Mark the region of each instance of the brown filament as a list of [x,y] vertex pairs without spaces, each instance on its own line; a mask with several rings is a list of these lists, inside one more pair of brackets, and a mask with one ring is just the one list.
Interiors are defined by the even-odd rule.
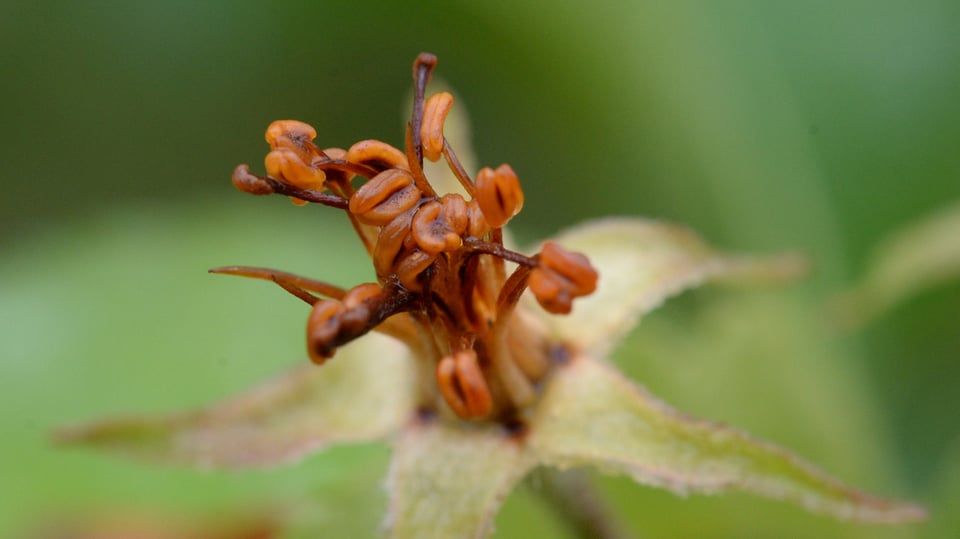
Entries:
[[208,273],[232,275],[277,282],[277,278],[303,289],[317,293],[338,300],[342,299],[346,293],[344,289],[325,282],[304,277],[287,272],[266,268],[243,266],[228,266],[209,269]]
[[475,197],[475,186],[473,181],[460,162],[453,149],[445,137],[443,138],[443,155],[449,167],[466,191],[471,197]]

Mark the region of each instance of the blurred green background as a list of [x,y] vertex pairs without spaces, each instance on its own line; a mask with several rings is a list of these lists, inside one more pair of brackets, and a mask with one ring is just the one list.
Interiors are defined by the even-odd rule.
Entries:
[[[735,425],[789,447],[846,481],[882,495],[920,500],[933,510],[929,523],[891,528],[843,523],[749,495],[680,498],[614,478],[601,483],[618,514],[643,537],[956,537],[960,532],[960,281],[922,294],[855,332],[839,330],[826,315],[825,302],[864,272],[871,250],[886,233],[960,197],[960,4],[954,0],[911,2],[622,2],[589,7],[548,2],[314,2],[7,2],[0,3],[0,146],[3,182],[0,206],[0,536],[64,513],[152,508],[201,517],[222,511],[280,504],[305,507],[291,536],[376,537],[385,502],[381,487],[388,451],[380,446],[336,448],[294,467],[271,471],[219,474],[149,467],[87,452],[52,448],[47,435],[53,426],[108,414],[185,409],[222,397],[301,359],[305,308],[265,285],[205,274],[206,268],[228,264],[268,265],[351,285],[372,274],[341,217],[317,207],[295,208],[282,199],[245,197],[229,186],[229,172],[240,161],[261,169],[264,127],[275,118],[298,118],[318,127],[320,146],[345,146],[367,137],[400,144],[412,59],[422,50],[438,54],[440,75],[471,114],[476,152],[482,164],[511,163],[523,181],[527,203],[513,230],[526,242],[586,218],[615,214],[652,216],[690,224],[719,246],[752,251],[801,248],[816,262],[811,280],[785,290],[733,291],[709,289],[684,296],[645,321],[616,357],[627,372],[683,411]],[[497,537],[565,536],[535,494],[535,485],[513,493],[497,521]]]

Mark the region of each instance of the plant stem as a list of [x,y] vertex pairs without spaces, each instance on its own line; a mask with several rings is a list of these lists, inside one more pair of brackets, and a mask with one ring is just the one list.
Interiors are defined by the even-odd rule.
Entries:
[[556,516],[566,523],[575,537],[586,539],[629,539],[633,537],[610,513],[589,476],[583,470],[573,470],[561,471],[553,469],[541,469],[537,475],[541,483],[533,488],[553,511]]

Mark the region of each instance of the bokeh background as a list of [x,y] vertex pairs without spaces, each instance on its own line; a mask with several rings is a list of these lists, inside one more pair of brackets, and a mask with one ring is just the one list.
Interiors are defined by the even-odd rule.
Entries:
[[[960,280],[926,291],[852,330],[837,325],[826,305],[865,271],[873,248],[892,230],[960,198],[960,4],[953,0],[912,2],[633,2],[569,5],[552,2],[31,2],[7,0],[0,5],[0,178],[0,536],[15,537],[34,524],[65,515],[143,511],[197,518],[278,507],[300,508],[293,536],[376,537],[385,502],[381,486],[389,451],[383,445],[338,448],[281,470],[221,474],[145,466],[82,450],[53,448],[48,433],[57,425],[107,414],[180,410],[218,399],[301,360],[304,306],[267,285],[205,274],[208,267],[237,263],[278,267],[351,286],[371,273],[347,228],[334,212],[239,194],[229,184],[229,173],[239,161],[258,165],[266,151],[261,132],[272,119],[297,117],[318,127],[320,144],[346,146],[365,137],[401,143],[412,59],[424,49],[440,56],[439,73],[472,117],[474,147],[481,164],[511,163],[522,178],[528,201],[514,229],[521,241],[531,241],[582,219],[611,214],[651,216],[690,224],[719,246],[752,251],[803,249],[816,264],[810,280],[782,290],[732,291],[712,288],[686,295],[644,321],[615,359],[636,379],[685,412],[729,423],[790,447],[845,480],[872,492],[921,501],[933,510],[929,523],[889,528],[843,523],[749,495],[681,498],[612,477],[600,482],[616,513],[643,537],[956,537],[960,532]],[[513,493],[497,521],[497,537],[564,536],[532,485]]]

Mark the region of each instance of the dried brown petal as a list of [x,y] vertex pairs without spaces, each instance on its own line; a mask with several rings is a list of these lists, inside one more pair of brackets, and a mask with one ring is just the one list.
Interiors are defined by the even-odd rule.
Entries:
[[389,169],[379,174],[365,184],[350,198],[349,209],[363,223],[380,226],[386,225],[399,215],[413,207],[421,199],[421,192],[413,184],[413,179],[409,172],[399,169]]
[[522,209],[524,199],[522,190],[517,176],[509,165],[503,164],[495,170],[485,167],[478,173],[476,181],[476,199],[489,225],[495,228],[502,227],[515,215]]
[[366,165],[379,171],[383,171],[392,168],[398,168],[409,169],[406,155],[398,149],[381,141],[371,139],[355,143],[347,152],[347,160],[351,162]]
[[476,352],[472,349],[466,349],[444,358],[438,363],[436,371],[437,381],[442,395],[452,410],[459,416],[465,418],[482,418],[488,416],[492,410],[492,398],[491,394],[477,360]]
[[424,108],[423,122],[421,128],[421,140],[424,157],[432,161],[438,161],[442,154],[444,143],[443,127],[446,117],[454,102],[453,96],[448,92],[443,92],[432,95],[426,102]]
[[255,195],[264,195],[273,193],[273,190],[269,183],[254,174],[250,173],[249,166],[245,164],[240,164],[234,170],[232,176],[232,183],[238,190]]

